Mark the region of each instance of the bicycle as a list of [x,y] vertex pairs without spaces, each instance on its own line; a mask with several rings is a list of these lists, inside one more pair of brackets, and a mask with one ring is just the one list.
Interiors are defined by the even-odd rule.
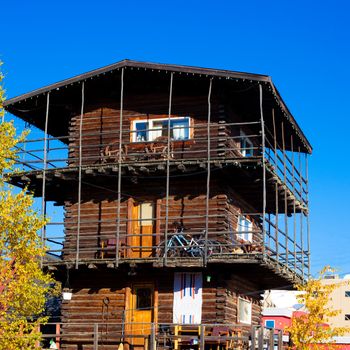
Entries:
[[[181,231],[171,236],[167,243],[167,257],[173,257],[180,256],[203,257],[205,253],[205,249],[207,248],[207,256],[214,254],[219,254],[223,251],[220,242],[210,240],[206,240],[204,237],[205,231],[196,238],[192,235],[191,239],[187,239],[182,228]],[[156,253],[158,257],[165,256],[165,241],[163,241],[156,247]]]

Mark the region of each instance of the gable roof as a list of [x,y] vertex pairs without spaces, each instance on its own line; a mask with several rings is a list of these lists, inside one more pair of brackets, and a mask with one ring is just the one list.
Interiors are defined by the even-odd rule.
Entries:
[[180,65],[155,63],[136,61],[126,59],[116,63],[78,75],[32,91],[6,100],[3,107],[10,112],[16,115],[14,105],[21,102],[40,96],[44,95],[48,92],[77,83],[117,70],[128,67],[138,69],[157,71],[163,71],[174,72],[211,77],[217,77],[220,79],[233,79],[257,83],[261,82],[268,85],[269,89],[273,95],[277,104],[290,122],[304,145],[307,152],[312,153],[312,147],[283,100],[277,89],[274,85],[270,76],[266,75],[256,74],[226,70],[214,69]]

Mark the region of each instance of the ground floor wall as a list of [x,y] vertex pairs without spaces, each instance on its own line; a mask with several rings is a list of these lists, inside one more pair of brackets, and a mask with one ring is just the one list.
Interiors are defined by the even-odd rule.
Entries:
[[138,345],[143,349],[144,341],[151,332],[150,324],[155,323],[154,333],[159,331],[160,327],[170,327],[169,324],[193,323],[198,324],[236,324],[244,328],[260,324],[260,301],[259,286],[250,280],[248,276],[244,278],[229,272],[223,272],[223,267],[217,267],[204,270],[198,269],[189,270],[173,269],[140,268],[100,269],[70,270],[69,275],[69,287],[72,292],[72,299],[62,301],[62,316],[63,328],[62,349],[77,350],[93,349],[92,339],[83,335],[91,333],[94,324],[98,324],[99,339],[104,343],[104,349],[112,349],[121,339],[122,335],[132,334],[137,337],[128,342],[134,344],[134,350]]

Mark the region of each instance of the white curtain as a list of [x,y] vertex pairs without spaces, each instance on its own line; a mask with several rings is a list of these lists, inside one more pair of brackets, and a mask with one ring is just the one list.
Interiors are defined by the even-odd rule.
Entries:
[[174,273],[174,292],[173,315],[173,323],[186,324],[201,324],[202,306],[202,273]]

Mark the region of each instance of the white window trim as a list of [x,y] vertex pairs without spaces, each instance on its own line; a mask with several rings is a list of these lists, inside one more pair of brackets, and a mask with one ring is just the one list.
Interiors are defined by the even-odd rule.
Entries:
[[[250,152],[252,153],[254,152],[253,147],[254,147],[253,143],[246,134],[243,130],[240,130],[240,146],[241,146],[243,138],[244,140],[245,138],[247,145],[248,143],[248,147],[246,147],[243,149],[240,147],[240,151],[243,157],[248,157],[247,154],[248,149],[251,148]],[[249,156],[251,156],[250,154]]]
[[[238,306],[237,304],[238,311],[237,309],[238,321],[239,323],[248,324],[252,324],[252,302],[249,300],[245,299],[241,297],[239,297],[238,300]],[[249,316],[250,319],[248,320],[241,320],[240,317],[240,304],[242,301],[249,304],[250,307]]]
[[[136,125],[138,123],[144,122],[148,123],[148,125],[146,133],[150,133],[150,140],[145,141],[140,141],[142,142],[151,142],[156,138],[152,135],[158,130],[153,131],[153,123],[156,122],[161,121],[168,120],[168,118],[148,118],[144,119],[137,119],[132,121],[132,131],[131,129],[132,135],[132,142],[140,142],[136,140],[137,136]],[[191,138],[190,136],[191,136],[190,130],[192,126],[192,118],[188,116],[184,116],[186,117],[171,117],[170,120],[173,120],[188,119],[189,138],[184,140],[187,140]]]
[[[237,237],[242,240],[248,242],[252,242],[253,235],[252,234],[253,225],[251,220],[249,220],[246,216],[242,215],[241,214],[238,218],[237,227],[237,233],[238,231]],[[242,225],[240,225],[240,221],[242,217],[245,220],[249,223],[248,231],[241,231],[242,227]]]

